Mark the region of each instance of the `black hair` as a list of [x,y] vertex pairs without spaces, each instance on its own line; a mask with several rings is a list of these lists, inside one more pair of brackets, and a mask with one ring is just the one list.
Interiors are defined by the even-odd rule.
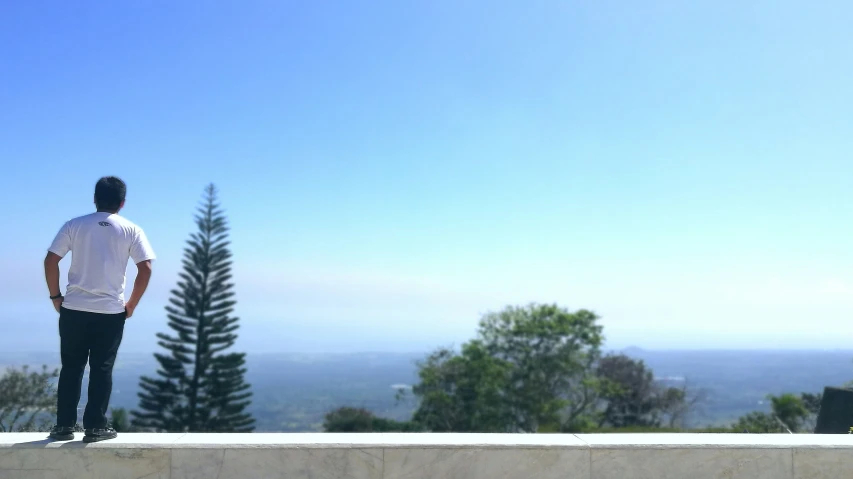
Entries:
[[126,185],[124,181],[119,178],[112,176],[107,176],[98,180],[95,187],[95,203],[98,211],[117,212],[125,200],[126,194]]

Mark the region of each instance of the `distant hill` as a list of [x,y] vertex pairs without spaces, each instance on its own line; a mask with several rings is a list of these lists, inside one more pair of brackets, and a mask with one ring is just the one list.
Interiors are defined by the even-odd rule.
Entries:
[[[411,398],[398,403],[395,399],[395,387],[416,382],[415,362],[425,356],[419,353],[303,354],[249,354],[247,378],[255,393],[251,411],[258,420],[258,431],[315,431],[321,428],[324,412],[345,405],[365,407],[380,415],[398,419],[408,419],[415,405]],[[788,392],[818,392],[828,385],[840,385],[853,380],[853,351],[647,351],[636,347],[622,352],[646,362],[658,377],[679,384],[686,383],[689,389],[706,390],[706,400],[690,419],[694,426],[723,425],[750,411],[770,409],[764,402],[767,395]],[[114,374],[113,406],[132,408],[137,404],[136,392],[140,375],[154,373],[156,364],[151,354],[120,354]],[[14,364],[58,364],[58,353],[0,353],[0,366]]]

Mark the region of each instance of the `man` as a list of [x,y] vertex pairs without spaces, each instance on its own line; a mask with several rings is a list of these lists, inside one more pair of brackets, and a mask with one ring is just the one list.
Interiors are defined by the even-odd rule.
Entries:
[[[59,317],[59,330],[61,341],[61,371],[58,386],[58,401],[57,422],[50,435],[54,440],[73,440],[83,375],[87,360],[90,367],[88,399],[83,419],[85,434],[84,443],[116,438],[116,431],[108,426],[106,417],[112,386],[112,371],[122,337],[125,320],[132,317],[149,283],[155,255],[141,228],[117,214],[125,204],[126,185],[120,178],[102,177],[96,184],[94,198],[97,212],[70,220],[63,225],[49,249],[44,262],[45,275],[51,299]],[[65,296],[61,294],[59,284],[59,261],[70,251],[72,256]],[[138,271],[130,299],[124,300],[125,276],[129,257],[137,265]]]

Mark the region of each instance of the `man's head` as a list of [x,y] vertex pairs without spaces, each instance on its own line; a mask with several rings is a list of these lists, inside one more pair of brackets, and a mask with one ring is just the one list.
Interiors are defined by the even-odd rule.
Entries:
[[94,201],[98,211],[117,213],[124,205],[126,193],[126,184],[119,178],[112,176],[103,177],[96,183]]

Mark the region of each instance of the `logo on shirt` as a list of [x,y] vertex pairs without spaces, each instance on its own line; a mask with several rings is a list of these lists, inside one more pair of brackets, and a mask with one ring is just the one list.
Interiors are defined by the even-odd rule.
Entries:
[[111,226],[111,224],[107,222],[103,221],[102,221],[98,223],[99,225],[104,227]]

